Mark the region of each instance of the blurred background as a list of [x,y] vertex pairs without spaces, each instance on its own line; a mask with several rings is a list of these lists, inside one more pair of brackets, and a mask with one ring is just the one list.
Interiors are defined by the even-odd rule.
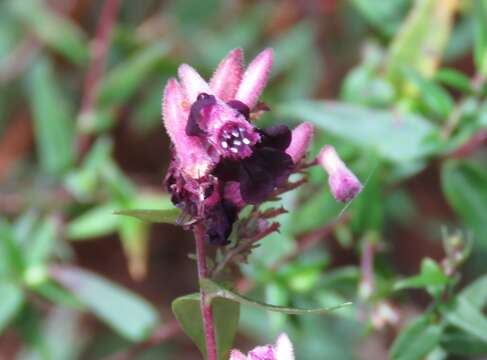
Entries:
[[274,47],[276,61],[263,99],[272,110],[259,120],[260,126],[283,122],[293,127],[301,121],[313,122],[317,130],[310,158],[326,143],[332,143],[366,185],[362,194],[348,207],[336,203],[327,190],[325,172],[312,168],[307,185],[286,195],[281,202],[290,212],[280,217],[281,232],[265,238],[243,266],[231,268],[226,276],[242,294],[271,304],[302,307],[329,306],[352,300],[354,305],[323,316],[290,316],[242,306],[235,346],[245,351],[258,344],[269,343],[285,330],[295,345],[297,359],[487,359],[487,318],[482,314],[487,300],[487,155],[484,145],[487,138],[487,0],[284,0],[280,1],[218,0],[4,0],[0,1],[0,355],[0,359],[201,359],[196,346],[182,333],[171,312],[171,302],[179,296],[197,291],[196,265],[191,256],[195,247],[190,234],[171,224],[151,224],[113,214],[114,210],[172,207],[162,185],[170,154],[168,138],[161,123],[161,95],[166,80],[176,74],[179,63],[189,63],[208,79],[226,52],[239,46],[244,49],[247,62],[263,48]]

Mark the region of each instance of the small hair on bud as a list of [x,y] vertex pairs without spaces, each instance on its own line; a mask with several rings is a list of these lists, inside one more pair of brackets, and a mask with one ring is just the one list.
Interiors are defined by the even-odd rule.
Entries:
[[307,122],[302,123],[292,130],[291,142],[285,152],[292,157],[293,163],[298,163],[305,155],[308,150],[311,143],[312,138],[314,134],[314,128],[312,124]]
[[328,179],[329,184],[332,194],[337,201],[343,202],[347,202],[353,199],[361,191],[363,187],[360,181],[346,165],[341,159],[333,146],[325,145],[321,150],[318,156],[318,162],[328,174],[329,178]]

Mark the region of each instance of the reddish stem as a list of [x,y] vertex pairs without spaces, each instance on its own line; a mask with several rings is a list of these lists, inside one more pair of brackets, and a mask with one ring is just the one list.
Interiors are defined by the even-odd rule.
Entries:
[[[207,360],[217,360],[217,350],[214,325],[211,304],[208,300],[204,289],[200,287],[200,300],[205,338],[207,353]],[[199,279],[208,278],[208,270],[206,262],[205,249],[205,232],[204,228],[201,224],[197,224],[194,229],[194,235],[196,243],[197,257],[198,275]]]
[[[86,121],[84,115],[88,114],[92,111],[95,104],[96,92],[98,85],[103,76],[107,56],[108,52],[110,35],[115,22],[119,7],[119,0],[106,0],[104,4],[98,25],[94,41],[92,45],[92,54],[90,64],[85,79],[82,99],[81,102],[80,116],[81,122]],[[81,135],[78,141],[78,152],[81,156],[88,150],[91,139],[89,135]]]

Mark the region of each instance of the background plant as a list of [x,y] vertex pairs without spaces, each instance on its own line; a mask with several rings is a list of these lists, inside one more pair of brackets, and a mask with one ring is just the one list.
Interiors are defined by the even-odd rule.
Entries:
[[[450,0],[338,1],[330,0],[266,2],[240,1],[63,1],[13,0],[0,3],[0,175],[1,179],[0,208],[4,218],[0,224],[0,354],[12,358],[72,359],[77,358],[199,358],[197,351],[181,334],[169,307],[173,298],[195,291],[194,263],[184,255],[193,251],[190,239],[170,225],[150,225],[132,218],[112,215],[114,211],[126,209],[158,209],[171,209],[161,185],[168,161],[167,141],[160,122],[160,103],[163,84],[183,60],[208,73],[228,50],[242,46],[249,55],[268,45],[275,49],[276,63],[264,99],[274,111],[262,118],[261,125],[287,121],[291,126],[306,119],[319,128],[311,156],[325,143],[332,143],[366,184],[363,193],[344,211],[324,188],[327,179],[322,171],[312,171],[307,185],[283,197],[283,204],[290,212],[279,217],[281,232],[265,239],[244,264],[231,268],[238,292],[274,305],[305,308],[354,301],[354,306],[323,316],[294,317],[241,305],[237,342],[242,349],[273,340],[284,330],[290,335],[300,359],[394,358],[405,359],[479,358],[487,354],[485,257],[487,240],[487,180],[484,142],[487,136],[486,78],[487,74],[487,5],[485,0]],[[172,209],[163,221],[175,221]]]

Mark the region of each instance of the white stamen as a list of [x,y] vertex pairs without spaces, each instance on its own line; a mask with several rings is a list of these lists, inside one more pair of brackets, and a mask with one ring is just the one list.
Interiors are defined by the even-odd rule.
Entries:
[[239,132],[235,131],[232,131],[232,135],[237,138],[240,136]]
[[238,145],[236,146],[240,146],[242,143],[242,142],[238,140],[234,140],[233,144]]
[[229,148],[228,147],[228,143],[226,141],[222,141],[221,144],[221,146],[225,149]]
[[224,138],[226,139],[230,139],[231,137],[231,135],[225,132],[223,135]]
[[242,138],[244,139],[242,140],[244,144],[249,145],[250,144],[250,140],[246,138]]
[[238,149],[233,147],[229,149],[234,153],[238,153]]

